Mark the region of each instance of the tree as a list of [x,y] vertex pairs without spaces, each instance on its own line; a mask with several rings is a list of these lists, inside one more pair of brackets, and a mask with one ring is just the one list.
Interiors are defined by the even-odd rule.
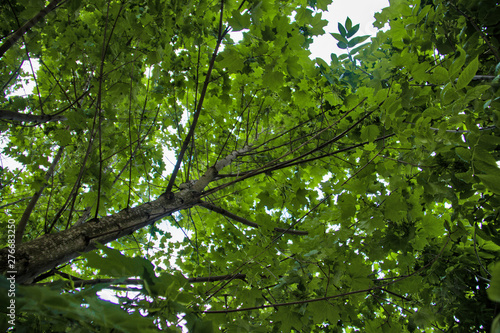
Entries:
[[[0,76],[2,84],[0,130],[8,140],[2,153],[20,162],[22,169],[2,168],[2,208],[7,218],[1,244],[2,304],[10,305],[14,281],[16,285],[16,327],[32,331],[180,331],[181,323],[194,332],[290,332],[345,332],[484,331],[490,328],[496,310],[485,289],[494,301],[500,300],[498,274],[500,185],[499,154],[499,10],[496,1],[395,0],[376,17],[376,27],[390,26],[366,43],[367,36],[356,36],[359,27],[347,19],[332,36],[346,53],[329,62],[309,59],[308,46],[327,23],[320,18],[329,1],[225,1],[221,2],[160,0],[126,1],[66,1],[8,2],[1,4],[3,41]],[[27,77],[37,84],[32,94],[14,97],[9,95]],[[162,227],[167,222],[184,230],[184,241],[175,243]],[[98,291],[117,290],[118,304],[99,299]],[[164,154],[168,149],[177,155],[173,171],[167,172]],[[22,64],[36,61],[41,69],[26,73]],[[243,31],[243,39],[236,43],[229,31]],[[5,315],[2,324],[5,329],[13,325]]]

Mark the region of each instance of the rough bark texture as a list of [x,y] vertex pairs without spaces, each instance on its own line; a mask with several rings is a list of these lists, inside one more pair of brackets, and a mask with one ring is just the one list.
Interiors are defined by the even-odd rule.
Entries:
[[14,269],[7,267],[8,252],[6,247],[0,251],[0,273],[5,274],[9,271],[16,271],[16,283],[30,283],[38,275],[57,266],[77,257],[83,252],[87,252],[94,249],[96,243],[105,244],[129,234],[179,210],[192,207],[198,200],[192,191],[186,190],[176,193],[170,201],[164,196],[160,196],[157,200],[143,204],[134,208],[124,210],[115,214],[98,219],[91,220],[79,226],[55,233],[44,235],[32,241],[20,244],[16,249],[16,260]]
[[180,210],[190,208],[199,204],[203,189],[214,180],[220,170],[231,163],[239,154],[249,151],[250,147],[246,147],[231,154],[208,169],[206,173],[198,180],[194,182],[193,186],[172,194],[165,194],[153,201],[98,219],[92,219],[80,225],[59,232],[44,235],[34,240],[20,244],[16,247],[14,267],[9,267],[9,255],[8,248],[0,249],[0,274],[6,275],[15,272],[16,283],[28,284],[32,282],[35,277],[64,263],[79,256],[82,252],[92,251],[97,243],[105,244],[118,239],[155,222]]

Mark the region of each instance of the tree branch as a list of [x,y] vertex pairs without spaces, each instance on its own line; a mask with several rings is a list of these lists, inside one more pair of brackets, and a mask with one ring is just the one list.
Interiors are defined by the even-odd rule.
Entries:
[[135,231],[149,225],[178,211],[196,206],[200,201],[203,189],[208,183],[212,181],[219,170],[228,165],[242,152],[246,152],[251,147],[247,146],[240,150],[233,152],[210,168],[191,188],[186,188],[170,195],[163,194],[155,200],[97,219],[95,218],[77,226],[55,233],[48,233],[43,236],[28,242],[16,244],[16,260],[14,268],[8,265],[9,247],[0,248],[0,274],[4,275],[8,272],[16,272],[16,283],[29,284],[39,275],[77,257],[82,253],[95,249],[96,243],[105,244],[131,234]]
[[[260,227],[257,223],[253,222],[234,214],[224,209],[211,204],[207,202],[202,201],[199,205],[207,209],[220,214],[229,218],[235,221],[254,228],[258,228]],[[289,229],[275,227],[274,230],[281,233],[286,233],[296,235],[308,235],[308,231],[292,230],[287,230]]]
[[60,147],[49,168],[45,176],[44,182],[41,186],[39,190],[32,196],[30,201],[27,206],[20,220],[16,229],[16,244],[21,244],[23,235],[29,218],[35,206],[47,184],[48,181],[52,175],[54,171],[55,167],[59,161],[63,153],[64,147]]
[[[98,279],[86,280],[76,279],[71,282],[75,287],[79,287],[90,286],[103,283],[117,285],[144,285],[144,279],[133,279],[126,279],[122,281],[118,279]],[[243,280],[246,278],[246,274],[237,274],[236,276],[226,275],[203,277],[187,278],[188,283],[197,283],[212,282],[228,280],[233,279],[239,279]],[[33,284],[37,286],[42,286],[53,285],[54,283],[59,281],[51,282]],[[65,278],[71,278],[66,274]],[[59,273],[59,271],[58,274],[63,275]],[[68,283],[71,281],[67,281]]]
[[202,311],[202,313],[213,314],[227,313],[236,312],[256,310],[273,307],[277,307],[295,305],[308,303],[328,300],[331,299],[344,297],[356,294],[370,292],[374,290],[382,290],[387,291],[385,287],[396,283],[418,274],[424,270],[431,266],[440,258],[450,239],[449,234],[447,240],[447,241],[438,254],[428,264],[406,276],[384,284],[360,290],[348,292],[340,294],[311,299],[281,303],[277,303],[268,305],[264,305],[253,307],[232,309],[220,310],[210,310]]
[[60,2],[64,2],[67,0],[54,0],[39,12],[31,19],[13,33],[0,47],[0,59],[4,55],[7,50],[11,47],[29,30],[37,23],[43,19],[46,15],[55,9]]
[[0,119],[16,121],[23,122],[37,123],[41,123],[61,121],[66,121],[67,119],[66,117],[57,115],[40,115],[26,114],[12,111],[4,110],[0,110]]
[[195,113],[193,117],[193,121],[191,125],[188,133],[184,141],[180,151],[177,159],[176,164],[173,170],[168,184],[165,193],[171,193],[174,183],[185,153],[189,145],[191,139],[194,135],[194,132],[196,128],[198,119],[201,113],[202,108],[204,100],[210,80],[211,75],[215,62],[216,57],[218,53],[219,48],[221,44],[222,40],[229,30],[225,29],[224,31],[222,30],[223,22],[223,13],[224,5],[223,7],[224,0],[221,0],[220,20],[219,25],[219,33],[216,45],[210,61],[203,87],[201,92],[200,97]]

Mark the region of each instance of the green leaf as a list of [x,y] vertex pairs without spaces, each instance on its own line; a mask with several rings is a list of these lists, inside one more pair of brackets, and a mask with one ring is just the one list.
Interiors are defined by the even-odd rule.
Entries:
[[326,11],[328,9],[328,5],[332,4],[331,3],[331,0],[317,0],[316,7],[321,10]]
[[500,333],[500,315],[497,315],[493,321],[491,328],[491,333]]
[[500,179],[498,175],[488,174],[477,174],[476,176],[481,179],[481,181],[485,184],[487,188],[496,194],[500,194]]
[[52,131],[54,139],[58,142],[60,146],[66,146],[72,143],[72,138],[70,132],[66,130],[60,129],[62,130],[55,130],[53,133]]
[[358,32],[360,25],[358,24],[353,27],[349,29],[346,37],[349,38],[353,36]]
[[334,38],[343,43],[347,44],[348,42],[348,41],[345,37],[340,34],[336,33],[330,33]]
[[339,202],[341,203],[342,219],[347,219],[355,215],[356,211],[356,199],[351,194],[343,193],[339,198]]
[[337,45],[340,49],[347,49],[348,47],[348,45],[346,43],[342,42],[338,42]]
[[471,62],[463,71],[459,76],[457,81],[456,88],[459,89],[465,88],[472,80],[476,74],[479,66],[478,58],[476,57],[475,59],[471,61]]
[[377,138],[380,132],[378,127],[375,125],[369,125],[364,127],[363,127],[361,131],[361,136],[362,140],[368,141],[372,141]]
[[138,257],[133,258],[127,257],[122,254],[118,250],[100,245],[96,246],[105,253],[107,257],[102,257],[95,252],[90,252],[83,255],[87,260],[88,266],[99,269],[101,274],[113,277],[123,277],[142,276],[146,271],[152,272],[153,268],[152,264],[144,258]]
[[451,79],[455,79],[461,71],[462,66],[465,64],[466,57],[466,53],[463,49],[459,49],[458,53],[459,55],[453,62],[449,69],[450,77]]
[[351,30],[352,26],[352,22],[350,18],[348,17],[347,16],[345,23],[345,29],[347,30]]
[[471,151],[465,148],[461,147],[457,147],[455,150],[456,154],[464,161],[466,162],[470,162],[471,160],[471,155],[472,157]]
[[486,290],[488,295],[489,299],[496,302],[500,302],[500,263],[496,262],[490,270],[491,276],[489,288]]
[[329,67],[329,66],[324,60],[320,58],[316,58],[316,61],[319,66],[324,69],[330,68]]
[[338,29],[341,36],[346,37],[347,35],[346,29],[345,29],[343,25],[339,22],[338,25]]
[[284,75],[283,73],[275,71],[265,73],[262,78],[266,84],[266,85],[272,89],[277,89],[281,87],[283,83]]
[[348,42],[348,46],[351,48],[361,43],[370,37],[371,36],[367,35],[365,36],[358,36],[353,38]]
[[235,10],[234,12],[233,10],[232,16],[228,19],[228,23],[231,27],[233,31],[240,31],[244,29],[248,29],[250,26],[251,22],[251,18],[250,14],[246,13],[245,12],[242,16],[239,11]]
[[431,5],[426,5],[425,7],[421,9],[419,13],[416,21],[418,21],[415,23],[418,23],[424,19],[424,18],[429,12],[432,7]]
[[435,68],[432,75],[432,82],[435,84],[440,84],[447,83],[449,80],[449,74],[447,70],[444,68],[439,66]]

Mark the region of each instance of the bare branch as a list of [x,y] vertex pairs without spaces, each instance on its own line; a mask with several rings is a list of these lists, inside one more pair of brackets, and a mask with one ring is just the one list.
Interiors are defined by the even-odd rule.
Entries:
[[12,205],[14,205],[25,200],[31,199],[31,197],[24,197],[26,198],[22,198],[13,202],[5,204],[1,206],[0,205],[0,209],[2,209]]
[[49,168],[45,176],[44,182],[41,186],[39,190],[32,196],[30,201],[27,206],[20,220],[16,229],[16,244],[21,244],[23,235],[29,218],[33,210],[43,191],[47,185],[47,182],[53,174],[55,167],[59,161],[63,153],[64,147],[60,147]]
[[386,291],[384,288],[390,285],[406,279],[415,275],[417,275],[421,272],[434,264],[441,256],[444,250],[448,244],[450,237],[449,239],[449,235],[445,244],[442,248],[438,255],[433,258],[428,264],[410,274],[396,280],[377,286],[360,290],[343,293],[335,295],[327,296],[319,298],[296,301],[266,305],[257,306],[255,307],[243,308],[220,310],[212,310],[202,311],[202,313],[209,313],[211,314],[226,313],[247,311],[275,307],[288,306],[308,303],[329,300],[329,299],[340,298],[356,294],[370,292],[374,290],[382,290]]
[[188,133],[183,143],[177,159],[176,164],[173,170],[168,184],[165,193],[171,193],[174,183],[185,153],[189,145],[190,141],[194,134],[197,124],[198,119],[201,113],[202,108],[208,85],[210,81],[211,73],[213,69],[218,51],[224,37],[228,33],[228,29],[222,30],[223,20],[223,5],[224,1],[222,0],[221,3],[220,17],[219,28],[219,35],[217,41],[216,46],[212,55],[209,66],[201,93],[197,108],[193,117],[193,121],[191,125]]
[[[202,202],[198,205],[215,212],[232,219],[233,220],[254,228],[259,228],[260,226],[256,223],[248,220],[230,212],[224,209],[211,204],[207,202]],[[308,235],[308,231],[292,230],[287,230],[289,229],[275,227],[274,230],[281,233],[286,233],[296,235]]]

